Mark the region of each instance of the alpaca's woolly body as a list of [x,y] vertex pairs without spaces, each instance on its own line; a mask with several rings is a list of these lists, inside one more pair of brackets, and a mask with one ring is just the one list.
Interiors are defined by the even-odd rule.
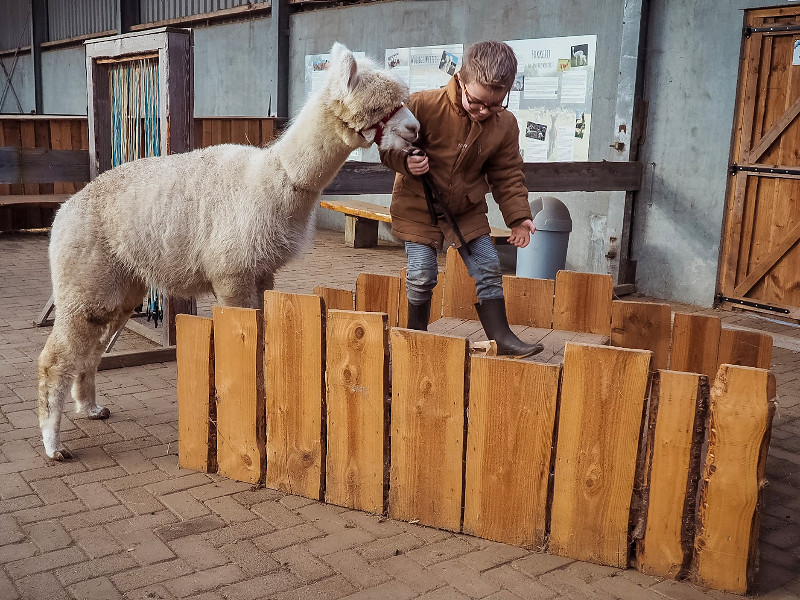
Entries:
[[[56,317],[54,328],[39,359],[39,413],[46,453],[59,460],[71,456],[59,441],[59,425],[65,397],[71,387],[77,410],[84,410],[93,418],[105,418],[109,412],[95,403],[94,374],[106,339],[122,326],[144,295],[145,285],[152,285],[172,295],[187,297],[213,292],[220,304],[260,307],[264,290],[272,288],[274,273],[311,241],[318,196],[333,179],[353,148],[369,146],[376,134],[375,125],[408,97],[407,86],[364,59],[356,60],[346,47],[334,44],[326,86],[306,104],[284,135],[267,149],[226,144],[177,155],[135,160],[103,173],[64,204],[53,221],[50,256]],[[420,125],[407,109],[401,109],[385,123],[381,148],[407,149],[416,137]]]

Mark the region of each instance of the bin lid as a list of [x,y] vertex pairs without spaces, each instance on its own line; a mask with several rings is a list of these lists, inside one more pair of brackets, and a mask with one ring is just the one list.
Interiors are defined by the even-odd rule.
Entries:
[[530,202],[530,206],[533,217],[533,223],[537,230],[548,231],[555,231],[568,232],[572,230],[572,222],[568,208],[563,202],[556,198],[551,196],[546,196],[537,198]]

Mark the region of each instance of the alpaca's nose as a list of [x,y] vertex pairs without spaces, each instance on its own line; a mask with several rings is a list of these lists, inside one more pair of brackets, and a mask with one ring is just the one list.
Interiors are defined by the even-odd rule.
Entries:
[[419,124],[406,124],[405,128],[406,130],[406,135],[402,136],[410,142],[414,142],[418,139],[419,135]]

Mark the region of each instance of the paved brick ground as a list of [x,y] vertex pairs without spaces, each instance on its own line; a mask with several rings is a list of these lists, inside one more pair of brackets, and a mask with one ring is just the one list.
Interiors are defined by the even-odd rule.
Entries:
[[[0,554],[0,600],[33,599],[147,599],[192,598],[200,600],[293,599],[416,599],[433,600],[481,598],[508,600],[523,598],[680,599],[734,597],[689,585],[566,559],[344,509],[177,468],[175,363],[105,371],[98,376],[99,400],[113,412],[107,422],[64,417],[64,441],[78,458],[66,463],[50,463],[43,454],[36,417],[36,358],[49,331],[31,326],[50,294],[45,235],[0,234]],[[775,335],[773,367],[778,381],[779,402],[767,467],[769,484],[761,531],[761,595],[770,599],[800,598],[800,329],[739,313],[719,313],[726,323],[769,331]],[[405,260],[399,247],[358,250],[344,248],[341,233],[320,231],[313,250],[286,268],[277,279],[277,289],[309,293],[318,284],[353,288],[358,272],[398,272]],[[142,340],[126,333],[118,348],[136,347]],[[695,307],[675,305],[675,310],[701,311]]]

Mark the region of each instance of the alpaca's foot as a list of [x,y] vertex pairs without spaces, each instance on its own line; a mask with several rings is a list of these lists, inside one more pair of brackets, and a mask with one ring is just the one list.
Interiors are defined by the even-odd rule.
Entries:
[[52,460],[60,462],[74,458],[70,451],[63,447],[54,451],[52,455],[48,454],[49,458],[54,459]]
[[109,409],[103,406],[94,406],[86,410],[87,418],[94,420],[103,420],[109,418],[110,414]]

